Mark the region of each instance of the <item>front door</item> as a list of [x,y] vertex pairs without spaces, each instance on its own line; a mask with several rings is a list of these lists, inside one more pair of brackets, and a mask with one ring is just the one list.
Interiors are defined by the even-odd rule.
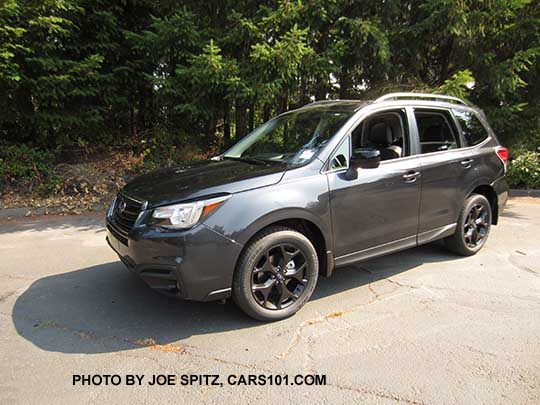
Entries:
[[417,157],[411,155],[410,128],[405,109],[378,112],[367,118],[349,135],[352,148],[366,147],[379,149],[383,160],[377,169],[359,169],[357,178],[349,181],[345,175],[346,170],[338,168],[344,157],[337,156],[345,152],[348,140],[336,151],[328,176],[334,240],[334,256],[338,265],[344,264],[396,249],[415,246],[418,227],[421,175],[420,163]]

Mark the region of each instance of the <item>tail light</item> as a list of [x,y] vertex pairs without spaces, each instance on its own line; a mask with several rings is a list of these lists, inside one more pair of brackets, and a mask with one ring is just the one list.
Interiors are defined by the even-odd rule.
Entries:
[[509,153],[507,148],[505,147],[500,147],[498,148],[497,149],[497,154],[499,157],[505,164],[508,163]]
[[509,152],[507,148],[501,146],[496,149],[496,153],[503,163],[505,168],[505,173],[506,171],[506,169],[509,158]]

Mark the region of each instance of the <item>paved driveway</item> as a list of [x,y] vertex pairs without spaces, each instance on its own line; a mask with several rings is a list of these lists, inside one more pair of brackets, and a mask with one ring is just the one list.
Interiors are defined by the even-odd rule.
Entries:
[[[88,216],[0,222],[0,403],[63,403],[129,400],[133,403],[173,400],[180,403],[272,402],[301,401],[337,403],[353,402],[427,404],[540,403],[540,202],[513,199],[483,251],[472,259],[450,255],[437,243],[337,270],[333,278],[321,280],[310,303],[292,319],[264,325],[247,318],[231,304],[179,302],[158,296],[125,269],[105,243],[101,217]],[[222,382],[230,375],[279,374],[326,374],[326,386],[214,386],[208,385],[142,386],[72,386],[73,374],[143,374],[148,378],[154,374],[219,374]]]

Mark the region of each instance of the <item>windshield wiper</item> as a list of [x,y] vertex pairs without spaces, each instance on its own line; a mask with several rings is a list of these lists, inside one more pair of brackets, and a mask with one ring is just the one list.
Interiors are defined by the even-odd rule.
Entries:
[[223,155],[223,159],[226,159],[240,161],[251,164],[262,165],[269,166],[271,162],[266,160],[256,158],[252,157],[236,157]]

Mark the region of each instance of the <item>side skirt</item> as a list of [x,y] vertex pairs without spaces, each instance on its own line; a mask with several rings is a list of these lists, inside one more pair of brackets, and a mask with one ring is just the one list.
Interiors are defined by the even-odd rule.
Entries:
[[417,238],[416,235],[391,242],[352,253],[335,258],[335,265],[336,267],[350,264],[356,262],[384,255],[416,246],[417,242]]
[[427,243],[453,235],[455,233],[457,225],[456,223],[441,227],[436,229],[418,234],[418,245],[426,244]]
[[419,234],[416,236],[412,236],[388,243],[338,257],[334,259],[335,267],[343,266],[357,262],[370,259],[403,250],[421,245],[450,236],[455,232],[457,224],[452,224]]

